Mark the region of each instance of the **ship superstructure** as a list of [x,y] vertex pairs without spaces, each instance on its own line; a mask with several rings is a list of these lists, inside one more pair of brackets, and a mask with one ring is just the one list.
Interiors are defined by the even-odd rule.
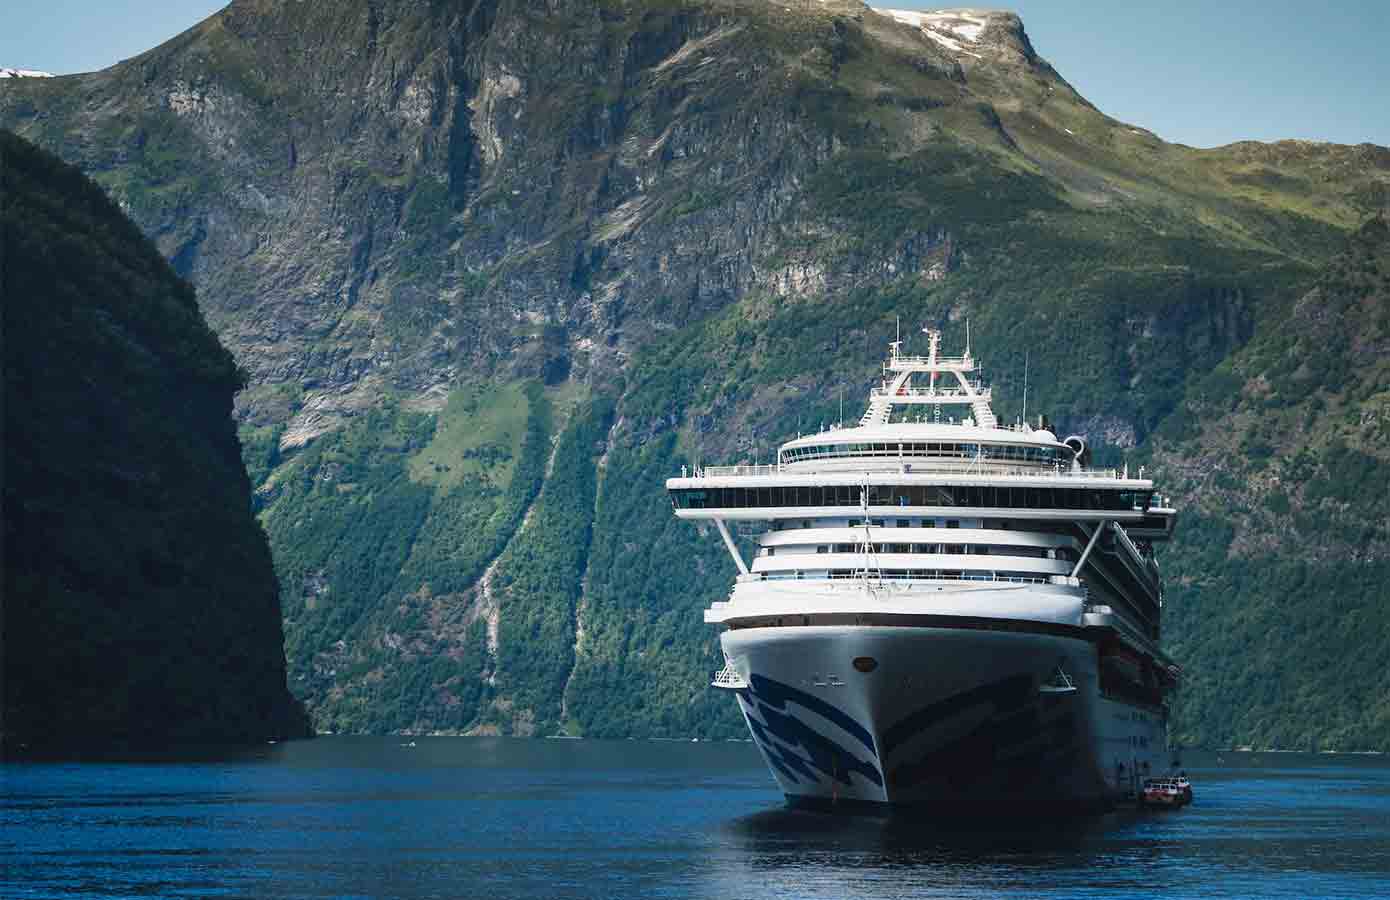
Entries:
[[[734,693],[756,743],[791,803],[849,809],[890,806],[986,809],[998,804],[1101,806],[1136,794],[1144,777],[1167,771],[1167,694],[1176,686],[1178,670],[1159,649],[1162,588],[1152,545],[1171,536],[1176,514],[1141,471],[1087,468],[1085,441],[1024,424],[999,425],[974,357],[940,355],[940,334],[929,330],[927,356],[904,356],[897,340],[858,426],[829,428],[782,444],[771,466],[705,466],[666,482],[677,517],[714,523],[739,571],[732,593],[706,610],[705,621],[726,627],[720,638],[727,663],[713,683]],[[756,554],[746,561],[734,534],[755,530]]]

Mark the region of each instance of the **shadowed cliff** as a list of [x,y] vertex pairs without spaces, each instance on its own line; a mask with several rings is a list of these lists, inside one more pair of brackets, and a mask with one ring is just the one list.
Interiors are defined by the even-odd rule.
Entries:
[[192,290],[100,189],[77,170],[7,132],[0,132],[0,245],[3,249],[4,433],[4,742],[6,754],[91,747],[258,741],[306,734],[304,716],[286,690],[278,590],[266,537],[250,512],[250,491],[230,410],[242,375],[201,316]]

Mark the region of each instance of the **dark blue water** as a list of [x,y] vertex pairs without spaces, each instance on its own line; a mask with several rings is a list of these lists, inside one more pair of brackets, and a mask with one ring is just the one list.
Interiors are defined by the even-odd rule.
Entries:
[[1035,897],[1369,897],[1390,895],[1390,764],[1381,758],[1274,754],[1187,754],[1198,802],[1180,813],[1117,813],[1081,823],[1007,823],[971,828],[833,818],[787,811],[749,744],[451,739],[324,738],[191,762],[145,761],[23,764],[4,766],[0,829],[0,897],[151,897],[652,898]]

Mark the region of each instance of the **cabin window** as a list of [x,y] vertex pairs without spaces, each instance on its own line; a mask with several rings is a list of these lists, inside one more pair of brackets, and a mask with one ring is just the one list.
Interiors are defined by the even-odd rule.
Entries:
[[906,519],[896,519],[896,527],[902,528],[906,528],[910,527],[910,520]]
[[949,529],[958,529],[960,526],[960,520],[946,520],[946,527]]

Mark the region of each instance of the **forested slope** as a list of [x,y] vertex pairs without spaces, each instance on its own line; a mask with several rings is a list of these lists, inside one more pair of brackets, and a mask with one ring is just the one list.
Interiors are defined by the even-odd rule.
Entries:
[[1390,320],[1390,228],[1381,216],[1359,229],[1303,295],[1281,310],[1276,324],[1192,387],[1181,415],[1175,415],[1153,443],[1153,457],[1188,505],[1181,539],[1164,561],[1170,584],[1167,608],[1173,653],[1189,665],[1179,735],[1185,742],[1208,746],[1244,745],[1330,750],[1380,749],[1390,744],[1390,680],[1382,649],[1390,644]]

